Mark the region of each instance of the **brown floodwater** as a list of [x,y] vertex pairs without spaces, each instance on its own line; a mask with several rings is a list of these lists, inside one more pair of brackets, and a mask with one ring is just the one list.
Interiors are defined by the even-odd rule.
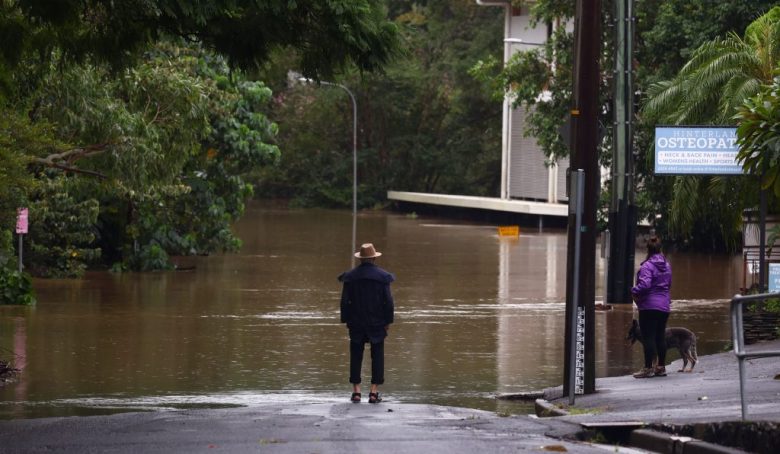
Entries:
[[[12,359],[22,372],[18,382],[0,388],[0,418],[96,414],[130,410],[257,405],[271,401],[345,400],[349,396],[347,335],[339,320],[340,285],[335,277],[350,266],[351,212],[316,209],[296,210],[255,203],[235,228],[244,245],[240,253],[180,259],[187,271],[140,273],[89,272],[80,280],[34,280],[38,303],[31,307],[0,307],[0,359]],[[523,230],[519,238],[499,238],[494,226],[384,212],[359,213],[357,242],[372,241],[383,254],[378,263],[398,276],[393,288],[397,316],[386,343],[386,385],[382,388],[389,401],[436,403],[510,412],[527,412],[527,407],[494,399],[497,394],[538,390],[562,384],[566,248],[566,231]],[[742,281],[741,256],[670,255],[674,273],[672,326],[685,326],[697,333],[699,355],[722,351],[729,341],[728,299],[738,291]],[[627,374],[641,366],[641,347],[625,345],[624,337],[633,315],[631,306],[621,305],[610,312],[597,312],[596,369],[598,376]],[[604,278],[598,278],[597,300],[601,299]],[[600,257],[597,261],[600,276],[605,265]],[[368,362],[363,377],[368,382]],[[705,360],[697,368],[707,370]]]

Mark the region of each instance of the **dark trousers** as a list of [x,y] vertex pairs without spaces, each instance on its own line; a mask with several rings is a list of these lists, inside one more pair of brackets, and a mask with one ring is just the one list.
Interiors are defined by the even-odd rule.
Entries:
[[384,384],[384,341],[377,343],[371,343],[367,339],[359,342],[350,341],[350,384],[361,384],[361,371],[363,359],[365,343],[370,343],[371,361],[371,384]]
[[641,340],[643,345],[645,368],[651,368],[657,354],[658,358],[658,366],[664,366],[666,353],[665,332],[668,319],[670,313],[656,310],[639,310],[639,323],[642,336]]

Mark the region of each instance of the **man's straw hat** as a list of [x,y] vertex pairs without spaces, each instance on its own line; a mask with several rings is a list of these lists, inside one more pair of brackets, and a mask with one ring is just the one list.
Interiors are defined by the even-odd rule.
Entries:
[[380,257],[383,253],[376,251],[374,245],[371,243],[366,243],[361,245],[360,252],[355,253],[354,256],[361,259],[370,258]]

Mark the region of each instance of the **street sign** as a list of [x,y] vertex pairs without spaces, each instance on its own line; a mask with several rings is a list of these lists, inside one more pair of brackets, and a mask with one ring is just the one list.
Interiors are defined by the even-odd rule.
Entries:
[[17,214],[16,233],[19,234],[28,234],[28,208],[20,208],[17,210]]
[[511,237],[518,237],[520,233],[519,226],[515,225],[511,226],[499,226],[498,229],[499,236],[504,237],[506,236]]

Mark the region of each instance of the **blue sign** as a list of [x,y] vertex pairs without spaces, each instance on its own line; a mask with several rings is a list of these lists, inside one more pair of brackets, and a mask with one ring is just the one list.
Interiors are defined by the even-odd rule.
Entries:
[[738,151],[736,131],[736,127],[725,127],[657,126],[655,130],[655,165],[654,169],[656,174],[681,175],[740,175],[744,174],[742,166],[737,163],[736,156]]
[[768,284],[768,292],[780,292],[780,263],[769,263]]

